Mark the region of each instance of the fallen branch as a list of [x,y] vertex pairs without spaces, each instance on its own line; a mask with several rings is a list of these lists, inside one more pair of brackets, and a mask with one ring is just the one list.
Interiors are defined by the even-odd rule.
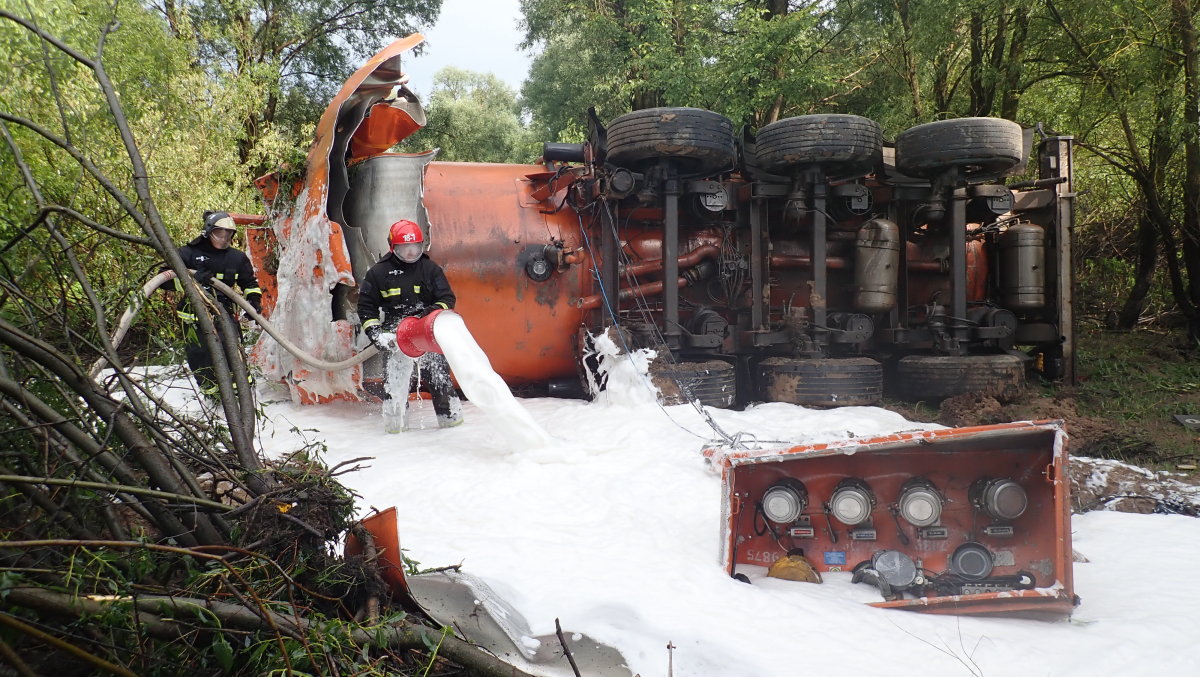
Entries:
[[580,672],[575,660],[572,655],[568,646],[558,618],[555,619],[556,632],[558,639],[576,677],[581,677]]
[[[38,588],[14,588],[7,593],[6,603],[73,618],[110,612],[113,604],[131,604],[134,610],[165,616],[176,614],[191,615],[198,609],[203,609],[221,621],[225,627],[249,631],[271,631],[270,623],[283,630],[322,634],[330,632],[336,624],[314,622],[302,618],[298,624],[286,616],[266,609],[259,610],[262,616],[246,606],[206,599],[140,595],[136,598],[104,599],[91,599]],[[424,625],[402,621],[382,627],[353,628],[349,633],[351,641],[360,647],[371,646],[393,650],[427,650],[426,638],[432,643],[442,642],[439,653],[480,677],[533,677],[467,642]]]
[[139,677],[126,669],[92,655],[73,645],[26,624],[4,613],[0,613],[0,623],[16,631],[71,654],[106,672],[123,677]]
[[103,483],[69,479],[12,475],[0,475],[0,482],[21,484],[73,487],[131,494],[163,499],[169,499],[222,511],[233,511],[233,506],[185,495],[133,486]]

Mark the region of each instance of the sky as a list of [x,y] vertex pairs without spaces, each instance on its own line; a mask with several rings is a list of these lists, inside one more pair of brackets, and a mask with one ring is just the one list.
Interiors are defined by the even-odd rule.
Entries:
[[402,68],[412,77],[409,86],[426,102],[432,87],[433,76],[441,67],[450,66],[481,72],[492,72],[518,91],[528,72],[530,56],[518,47],[524,33],[517,27],[520,17],[519,0],[444,0],[440,18],[433,28],[425,33],[427,39],[424,55],[407,59]]

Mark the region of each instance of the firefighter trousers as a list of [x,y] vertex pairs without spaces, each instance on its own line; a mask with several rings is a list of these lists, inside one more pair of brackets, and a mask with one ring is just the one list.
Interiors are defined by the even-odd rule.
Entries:
[[[416,388],[418,383],[423,383],[428,389],[431,395],[435,413],[442,418],[453,416],[452,404],[457,397],[451,377],[448,363],[442,354],[430,352],[423,355],[418,359],[409,386],[409,392]],[[394,359],[395,353],[389,353],[387,359]],[[384,393],[384,399],[390,399],[390,395]]]

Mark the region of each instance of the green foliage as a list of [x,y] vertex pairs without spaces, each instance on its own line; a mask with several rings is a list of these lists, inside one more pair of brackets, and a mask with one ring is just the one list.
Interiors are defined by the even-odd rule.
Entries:
[[195,45],[195,58],[225,87],[238,92],[246,104],[232,120],[243,130],[238,146],[239,158],[261,172],[275,168],[269,152],[257,147],[273,135],[283,136],[283,143],[307,145],[312,133],[305,126],[314,124],[342,82],[364,61],[388,42],[432,25],[441,10],[441,0],[200,0],[150,0],[172,34]]
[[420,152],[438,148],[438,160],[455,161],[524,163],[534,161],[540,154],[540,148],[533,144],[520,118],[521,106],[516,93],[495,75],[472,72],[447,66],[436,73],[426,112],[428,120],[427,126],[405,141],[399,148],[407,152]]

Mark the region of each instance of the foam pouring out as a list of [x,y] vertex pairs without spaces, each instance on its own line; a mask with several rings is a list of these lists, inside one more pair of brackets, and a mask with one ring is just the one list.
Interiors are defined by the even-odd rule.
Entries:
[[513,396],[509,388],[491,366],[490,361],[468,330],[461,316],[454,312],[446,311],[439,314],[434,322],[433,331],[438,345],[448,361],[459,386],[469,400],[486,414],[490,422],[514,451],[545,448],[553,443],[552,437]]
[[399,351],[393,351],[387,362],[385,389],[390,398],[383,402],[383,415],[385,431],[389,433],[399,433],[405,430],[407,426],[407,405],[411,378],[415,363],[414,359]]

